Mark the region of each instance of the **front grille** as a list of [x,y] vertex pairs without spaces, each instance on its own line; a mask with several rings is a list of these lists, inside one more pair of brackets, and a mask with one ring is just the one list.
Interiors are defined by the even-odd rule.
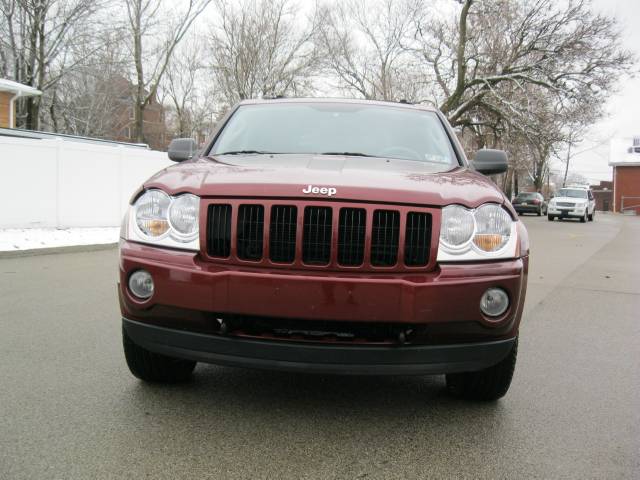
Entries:
[[207,247],[209,255],[216,257],[229,257],[231,245],[231,213],[232,209],[231,205],[225,204],[214,204],[209,206],[208,217],[208,236]]
[[291,263],[295,260],[296,246],[297,214],[297,208],[294,206],[277,205],[272,207],[271,212],[269,240],[269,247],[270,259],[275,262]]
[[423,266],[428,263],[429,253],[429,247],[431,232],[431,216],[425,213],[415,212],[409,212],[407,216],[406,224],[405,243],[405,264],[411,266]]
[[332,225],[332,209],[328,207],[307,206],[304,212],[303,239],[303,262],[309,264],[316,264],[323,265],[329,263],[331,251]]
[[261,205],[240,205],[237,224],[237,254],[240,259],[247,260],[258,260],[262,259],[263,249],[264,208],[262,205]]
[[558,206],[567,207],[574,207],[575,205],[575,203],[567,202],[558,202],[557,204]]
[[214,201],[208,206],[208,217],[206,247],[209,258],[228,263],[250,261],[262,266],[298,268],[365,269],[386,269],[395,271],[404,269],[429,267],[433,258],[431,244],[433,235],[432,216],[437,210],[421,207],[377,205],[336,202],[305,202],[301,200],[273,201],[267,199],[263,202],[252,200],[221,200],[221,204]]
[[397,260],[399,233],[400,216],[398,211],[386,210],[375,210],[373,218],[371,254],[371,264],[377,266],[392,266],[396,264]]
[[364,251],[366,228],[366,210],[358,208],[342,208],[339,215],[338,240],[338,263],[347,266],[357,266],[362,264],[364,260]]

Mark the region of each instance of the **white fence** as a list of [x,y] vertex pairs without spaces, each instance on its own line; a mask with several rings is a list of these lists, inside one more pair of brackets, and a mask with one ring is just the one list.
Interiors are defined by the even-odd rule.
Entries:
[[168,158],[166,153],[121,145],[106,145],[76,142],[60,139],[31,139],[7,137],[0,137],[0,228],[60,227],[79,227],[118,226],[124,213],[131,195],[141,183],[159,170],[173,163]]

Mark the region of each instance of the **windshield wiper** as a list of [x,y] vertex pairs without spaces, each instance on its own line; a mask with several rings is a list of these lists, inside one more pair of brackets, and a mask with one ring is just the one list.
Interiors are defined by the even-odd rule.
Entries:
[[367,154],[359,152],[323,152],[319,154],[322,155],[326,155],[347,156],[352,156],[371,157],[376,157],[373,155]]
[[213,156],[230,155],[254,154],[275,154],[276,152],[265,151],[253,150],[238,150],[236,151],[231,151],[219,153],[212,154]]

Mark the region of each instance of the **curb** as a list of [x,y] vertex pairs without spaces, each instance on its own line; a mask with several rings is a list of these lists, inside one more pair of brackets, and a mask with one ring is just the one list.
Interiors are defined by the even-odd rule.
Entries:
[[0,251],[0,259],[15,258],[44,255],[59,254],[71,253],[88,252],[104,250],[108,250],[117,247],[118,243],[77,245],[54,247],[31,249],[7,251]]

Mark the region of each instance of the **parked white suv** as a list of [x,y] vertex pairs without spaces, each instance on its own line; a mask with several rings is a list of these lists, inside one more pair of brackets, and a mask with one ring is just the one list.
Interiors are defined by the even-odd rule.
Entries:
[[582,222],[593,221],[595,213],[595,201],[591,188],[583,186],[568,186],[570,187],[561,188],[549,202],[547,214],[549,222],[557,218],[578,218]]

